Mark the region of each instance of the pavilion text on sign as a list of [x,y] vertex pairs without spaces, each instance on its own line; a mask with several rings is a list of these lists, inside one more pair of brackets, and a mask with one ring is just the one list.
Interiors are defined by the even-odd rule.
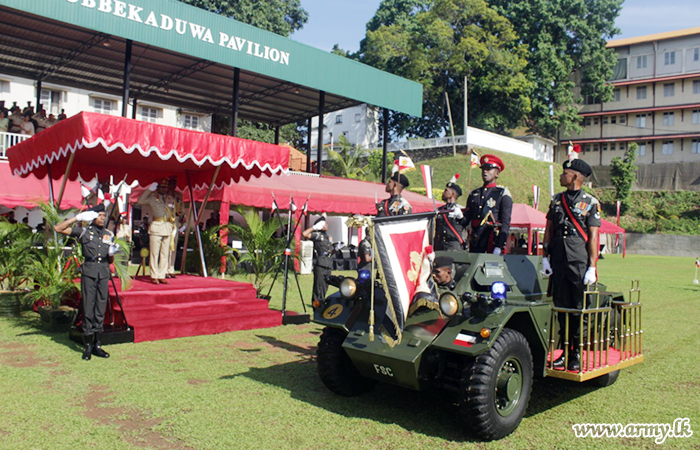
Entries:
[[[66,0],[67,2],[76,4],[86,8],[96,9],[100,12],[122,18],[166,31],[173,31],[178,34],[212,44],[216,44],[211,28],[207,27],[163,14],[157,14],[153,11],[147,12],[141,7],[118,0]],[[290,53],[223,32],[218,31],[218,45],[232,50],[246,53],[254,57],[260,58],[289,66]]]

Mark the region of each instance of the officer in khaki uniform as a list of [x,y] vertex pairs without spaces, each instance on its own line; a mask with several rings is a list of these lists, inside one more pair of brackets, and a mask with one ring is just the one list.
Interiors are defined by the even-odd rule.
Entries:
[[137,204],[150,206],[153,216],[153,218],[148,230],[150,246],[150,257],[149,262],[152,284],[168,284],[166,277],[170,254],[170,247],[175,219],[173,208],[170,207],[166,194],[169,180],[167,178],[157,182],[152,183],[146,191],[140,197]]
[[176,190],[177,184],[177,178],[170,178],[166,195],[166,201],[168,206],[173,212],[174,218],[173,227],[170,244],[170,251],[169,262],[166,275],[166,278],[175,278],[175,264],[177,251],[178,237],[178,231],[183,224],[185,209],[182,197]]

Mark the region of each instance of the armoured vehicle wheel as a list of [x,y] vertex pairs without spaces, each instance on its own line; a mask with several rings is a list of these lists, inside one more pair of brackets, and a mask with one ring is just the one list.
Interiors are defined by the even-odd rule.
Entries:
[[317,350],[317,368],[319,376],[326,387],[336,394],[348,397],[356,396],[371,391],[378,381],[363,377],[351,361],[342,346],[347,334],[342,330],[328,327],[323,330]]
[[606,387],[611,385],[615,383],[619,375],[620,371],[616,369],[616,371],[611,372],[601,376],[594,379],[593,380],[596,384],[602,387]]
[[514,431],[520,423],[529,402],[533,379],[533,364],[530,348],[524,336],[515,330],[505,328],[489,350],[481,354],[468,366],[463,370],[460,386],[460,392],[462,397],[461,410],[464,420],[478,436],[485,440],[501,439]]

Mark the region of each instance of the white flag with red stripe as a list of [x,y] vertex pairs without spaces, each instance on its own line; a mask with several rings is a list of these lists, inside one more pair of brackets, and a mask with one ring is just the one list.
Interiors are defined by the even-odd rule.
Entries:
[[432,167],[428,165],[421,165],[421,171],[423,176],[424,182],[426,189],[426,194],[429,199],[433,199],[432,186]]

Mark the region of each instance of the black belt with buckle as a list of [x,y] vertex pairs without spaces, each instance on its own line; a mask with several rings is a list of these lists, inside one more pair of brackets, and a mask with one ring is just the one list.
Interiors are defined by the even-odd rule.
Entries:
[[109,263],[108,257],[85,257],[85,262],[90,262],[105,263]]

